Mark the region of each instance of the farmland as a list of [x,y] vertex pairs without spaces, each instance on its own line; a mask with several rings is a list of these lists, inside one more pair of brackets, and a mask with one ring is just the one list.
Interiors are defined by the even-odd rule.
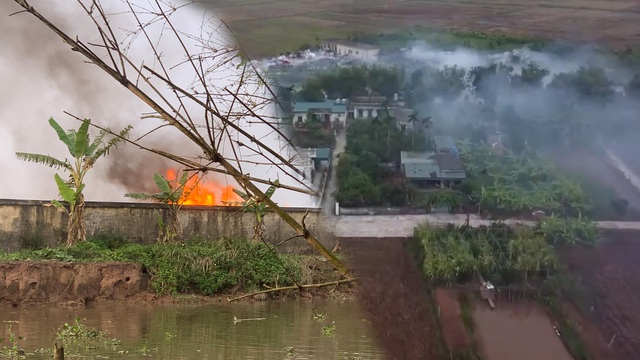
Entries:
[[581,294],[577,302],[583,314],[587,314],[600,330],[602,338],[607,342],[611,342],[611,349],[614,353],[616,359],[637,359],[640,355],[640,316],[637,311],[637,305],[640,301],[640,296],[636,290],[640,284],[640,267],[636,256],[640,251],[639,233],[617,231],[603,234],[604,240],[595,249],[575,248],[570,251],[561,254],[561,258],[567,265],[576,278]]
[[339,37],[355,32],[376,33],[420,26],[449,29],[478,31],[515,36],[530,36],[550,39],[606,43],[615,47],[640,44],[640,36],[635,25],[640,18],[640,5],[632,0],[587,0],[537,1],[533,2],[497,0],[489,1],[461,0],[448,1],[440,0],[409,1],[355,0],[332,0],[319,2],[310,0],[200,0],[228,23],[242,44],[252,56],[264,56],[297,49],[304,43],[315,44],[316,38]]

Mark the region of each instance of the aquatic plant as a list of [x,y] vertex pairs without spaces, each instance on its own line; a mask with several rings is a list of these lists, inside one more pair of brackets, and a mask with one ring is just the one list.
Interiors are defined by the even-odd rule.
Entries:
[[120,339],[111,338],[107,337],[107,333],[85,325],[80,318],[76,318],[73,323],[65,323],[56,331],[56,338],[61,341],[64,348],[65,356],[77,356],[81,355],[85,356],[95,352],[117,352],[121,344]]
[[322,327],[322,334],[325,336],[331,337],[334,336],[335,328],[336,330],[335,322],[331,321],[333,322],[329,325],[325,326]]
[[6,327],[6,338],[0,338],[0,357],[6,357],[12,359],[17,359],[23,357],[25,354],[23,350],[18,346],[19,341],[23,340],[23,337],[16,334],[12,331],[12,325],[8,324]]

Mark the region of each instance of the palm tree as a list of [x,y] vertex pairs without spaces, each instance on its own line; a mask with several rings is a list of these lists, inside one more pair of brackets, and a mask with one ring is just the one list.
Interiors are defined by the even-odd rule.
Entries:
[[132,127],[128,126],[120,132],[118,136],[112,138],[105,143],[106,136],[112,132],[103,129],[92,142],[88,131],[91,120],[85,119],[77,131],[73,129],[65,131],[54,119],[50,117],[49,124],[56,132],[59,138],[67,147],[72,158],[72,162],[65,158],[61,160],[48,155],[30,153],[16,152],[16,157],[21,160],[29,162],[39,163],[55,169],[63,169],[69,172],[69,180],[65,181],[56,173],[54,177],[62,200],[68,204],[68,209],[60,201],[52,200],[51,204],[66,212],[69,217],[68,221],[66,245],[70,246],[86,239],[83,216],[84,212],[84,198],[83,191],[85,187],[84,179],[87,173],[99,158],[108,155],[110,150],[127,137]]
[[417,125],[420,125],[421,130],[425,133],[432,125],[431,116],[424,118],[419,118],[418,113],[414,111],[409,117],[408,120],[412,125],[412,149],[414,149],[415,136]]
[[125,197],[143,200],[154,200],[168,206],[169,210],[169,218],[166,224],[160,219],[160,235],[157,242],[171,242],[181,240],[182,230],[178,218],[178,213],[182,204],[180,200],[184,199],[185,192],[185,188],[188,178],[188,173],[184,171],[181,177],[174,186],[169,180],[158,174],[154,174],[154,181],[160,192],[152,194],[144,193],[126,193]]

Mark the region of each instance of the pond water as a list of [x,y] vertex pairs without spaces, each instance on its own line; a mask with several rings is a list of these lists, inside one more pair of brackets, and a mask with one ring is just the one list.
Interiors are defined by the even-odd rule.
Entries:
[[555,360],[574,360],[571,356],[554,330],[553,324],[544,310],[538,305],[532,302],[523,301],[516,303],[498,303],[496,310],[491,310],[486,303],[478,304],[474,307],[473,317],[475,325],[475,335],[484,360],[538,360],[542,359]]
[[[13,333],[25,338],[17,344],[29,355],[28,359],[50,359],[50,354],[38,354],[38,348],[52,349],[56,330],[65,323],[73,323],[75,318],[80,317],[86,325],[108,333],[108,337],[121,340],[121,344],[111,349],[103,349],[98,353],[93,352],[88,358],[133,359],[223,359],[228,360],[243,359],[265,360],[276,359],[382,359],[383,355],[376,345],[368,322],[364,320],[356,300],[319,300],[309,301],[297,300],[253,303],[157,306],[139,306],[116,304],[101,304],[84,309],[76,309],[57,307],[0,307],[0,337],[5,339],[4,347],[8,336],[8,325]],[[265,318],[260,320],[234,322],[234,317],[238,319]],[[314,319],[314,313],[326,314],[324,319]],[[334,332],[328,330],[334,322]]]

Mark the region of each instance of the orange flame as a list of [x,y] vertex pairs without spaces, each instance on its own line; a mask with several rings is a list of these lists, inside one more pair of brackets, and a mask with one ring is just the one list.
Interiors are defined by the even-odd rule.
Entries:
[[[185,185],[184,193],[180,201],[181,204],[188,205],[219,206],[228,206],[243,202],[243,199],[233,191],[233,186],[229,185],[225,186],[215,181],[200,179],[196,173],[188,179]],[[177,181],[177,171],[173,169],[169,169],[166,173],[166,179],[175,184]]]

